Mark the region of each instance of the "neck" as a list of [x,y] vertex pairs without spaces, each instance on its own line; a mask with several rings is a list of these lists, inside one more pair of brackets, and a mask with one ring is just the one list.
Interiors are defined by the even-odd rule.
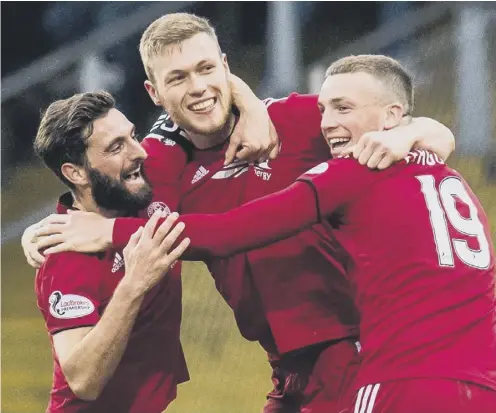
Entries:
[[219,145],[223,143],[228,140],[234,128],[236,119],[235,115],[231,113],[228,118],[224,126],[218,131],[214,133],[210,134],[203,134],[189,131],[185,131],[187,139],[198,149],[202,150],[211,148]]
[[73,207],[81,211],[88,212],[92,212],[102,216],[106,218],[113,218],[126,215],[121,211],[109,210],[99,207],[95,202],[91,195],[91,191],[89,188],[88,190],[76,191],[72,191],[73,201]]

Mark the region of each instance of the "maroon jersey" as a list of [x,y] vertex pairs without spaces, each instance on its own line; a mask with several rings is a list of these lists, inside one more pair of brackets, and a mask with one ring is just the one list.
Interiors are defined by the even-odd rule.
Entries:
[[[347,283],[343,275],[343,252],[324,223],[289,239],[257,250],[222,259],[206,254],[185,254],[182,258],[205,261],[216,282],[217,288],[234,312],[239,329],[245,338],[259,341],[267,351],[283,353],[321,342],[357,335],[358,318]],[[317,105],[317,97],[293,94],[286,99],[268,101],[269,113],[278,133],[282,147],[277,160],[252,164],[237,162],[223,167],[225,145],[202,151],[194,149],[182,176],[180,213],[218,213],[230,210],[249,201],[282,189],[311,167],[328,158],[329,150],[320,133],[320,115]],[[118,219],[114,228],[114,243],[121,245],[137,227]],[[171,152],[162,148],[159,160],[165,165],[172,161]],[[167,191],[159,194],[153,181],[155,195],[166,199]],[[237,228],[240,238],[247,229],[243,226]],[[214,236],[225,229],[220,226],[209,236]],[[159,180],[165,174],[156,175]]]
[[[355,384],[356,388],[389,380],[426,377],[456,379],[480,384],[496,390],[496,330],[495,259],[487,218],[479,202],[463,178],[431,153],[417,150],[410,153],[404,161],[382,172],[369,170],[352,159],[338,159],[316,166],[287,189],[226,213],[218,215],[183,215],[181,219],[187,224],[184,236],[191,237],[193,253],[231,254],[247,248],[253,248],[289,235],[318,221],[323,217],[335,228],[334,234],[353,259],[347,264],[348,274],[357,291],[356,299],[361,315],[360,333],[363,361]],[[225,230],[216,237],[207,237],[218,226]],[[245,228],[242,238],[229,228]],[[295,204],[300,206],[292,215],[286,209]]]
[[361,315],[361,338],[363,361],[357,380],[357,386],[403,378],[429,377],[448,378],[478,383],[496,389],[496,351],[495,260],[488,219],[478,200],[460,174],[446,166],[437,156],[425,151],[414,151],[401,163],[382,173],[367,170],[352,159],[342,159],[329,163],[326,172],[303,176],[316,191],[321,214],[331,215],[336,227],[335,235],[353,258],[354,264],[349,273],[357,289],[357,302]]
[[[145,296],[123,356],[116,370],[96,401],[85,401],[76,397],[68,385],[53,347],[52,336],[64,330],[97,324],[113,294],[115,288],[124,275],[124,261],[122,251],[114,251],[98,254],[64,253],[50,255],[37,274],[35,284],[38,305],[44,317],[52,346],[54,365],[53,383],[47,412],[131,412],[162,412],[175,397],[177,384],[188,380],[188,372],[179,339],[181,315],[181,282],[178,272],[172,272]],[[69,206],[73,202],[69,193],[62,198]],[[66,207],[59,203],[57,210],[61,213],[66,212]]]

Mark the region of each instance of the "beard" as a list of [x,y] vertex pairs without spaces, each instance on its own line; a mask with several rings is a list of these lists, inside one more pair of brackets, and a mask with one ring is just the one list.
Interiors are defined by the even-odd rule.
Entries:
[[119,179],[113,178],[101,173],[97,169],[89,168],[87,170],[91,185],[93,198],[96,204],[101,208],[108,210],[119,211],[123,211],[130,214],[134,214],[148,206],[151,201],[153,196],[152,189],[143,171],[141,171],[145,184],[135,193],[128,190],[123,182],[123,178]]

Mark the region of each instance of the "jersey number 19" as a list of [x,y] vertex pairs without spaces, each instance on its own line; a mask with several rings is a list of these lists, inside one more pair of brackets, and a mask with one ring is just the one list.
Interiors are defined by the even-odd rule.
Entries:
[[[420,181],[422,190],[429,213],[440,266],[454,266],[454,257],[453,250],[462,262],[469,266],[480,269],[488,268],[491,260],[489,244],[485,234],[483,226],[478,216],[477,208],[460,179],[453,176],[445,178],[439,185],[437,190],[435,180],[432,175],[415,176]],[[451,238],[448,229],[448,222],[461,234],[471,237],[476,237],[479,245],[479,251],[468,248],[467,237],[463,239]],[[469,207],[469,217],[463,217],[457,208],[456,197]]]

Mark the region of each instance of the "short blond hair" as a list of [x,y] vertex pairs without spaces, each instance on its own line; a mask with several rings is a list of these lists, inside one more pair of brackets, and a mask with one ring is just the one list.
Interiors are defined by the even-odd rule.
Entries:
[[188,13],[172,13],[163,16],[151,23],[144,32],[140,41],[139,49],[143,65],[148,78],[150,81],[154,82],[153,72],[151,68],[151,62],[153,58],[162,54],[165,47],[172,44],[178,44],[200,33],[205,33],[212,37],[218,44],[218,40],[214,29],[206,18],[201,17]]
[[382,55],[359,55],[355,56],[349,56],[338,60],[329,67],[326,72],[326,78],[333,75],[351,73],[364,72],[373,76],[379,80],[391,91],[395,94],[403,105],[405,110],[405,115],[411,115],[414,104],[414,92],[412,78],[407,71],[399,62],[392,58]]

